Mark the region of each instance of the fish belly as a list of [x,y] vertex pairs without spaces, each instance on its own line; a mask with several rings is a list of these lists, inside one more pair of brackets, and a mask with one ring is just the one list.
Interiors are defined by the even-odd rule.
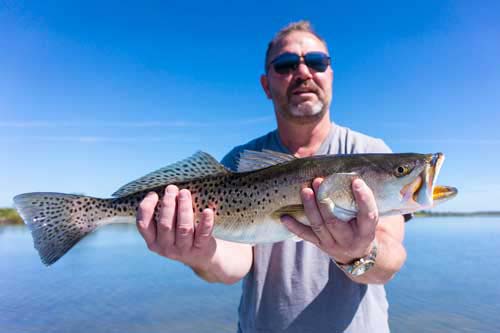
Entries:
[[213,232],[213,236],[220,239],[234,242],[252,244],[270,243],[282,241],[293,238],[294,234],[289,231],[281,222],[270,214],[267,214],[263,216],[256,218],[251,222],[245,221],[245,223],[225,223],[216,223]]

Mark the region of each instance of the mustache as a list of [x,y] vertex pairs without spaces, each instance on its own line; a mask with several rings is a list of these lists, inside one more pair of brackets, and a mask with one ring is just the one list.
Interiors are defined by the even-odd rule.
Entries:
[[298,89],[305,89],[309,90],[314,93],[319,94],[319,88],[314,81],[313,81],[309,79],[305,80],[301,79],[298,79],[292,83],[289,87],[288,90],[288,94],[289,96],[293,94],[293,90],[294,91]]

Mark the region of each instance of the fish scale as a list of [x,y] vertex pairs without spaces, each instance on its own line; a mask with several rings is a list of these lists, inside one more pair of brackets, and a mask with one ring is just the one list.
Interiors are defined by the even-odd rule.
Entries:
[[[374,193],[381,216],[405,213],[428,207],[420,207],[414,198],[426,203],[432,202],[435,180],[444,156],[437,154],[368,154],[337,156],[327,155],[304,158],[296,158],[290,155],[268,151],[257,152],[245,150],[240,157],[237,173],[229,171],[208,154],[199,152],[189,158],[160,169],[123,186],[111,198],[105,199],[79,195],[46,192],[21,194],[14,198],[15,205],[26,224],[31,228],[35,248],[39,251],[42,262],[48,265],[53,264],[85,236],[103,225],[111,223],[135,223],[135,216],[140,203],[150,191],[156,192],[161,200],[168,185],[173,184],[192,193],[194,221],[198,225],[204,208],[214,210],[214,237],[231,241],[251,244],[275,242],[293,238],[293,234],[280,223],[280,217],[286,214],[294,217],[300,222],[308,224],[300,198],[300,190],[305,186],[311,186],[312,180],[317,177],[326,178],[315,195],[319,201],[328,205],[334,215],[347,221],[355,216],[357,209],[350,185],[354,177],[363,178]],[[436,198],[443,201],[456,195],[456,188],[440,187],[436,191]],[[403,175],[396,174],[401,169],[409,171]],[[427,183],[420,186],[423,178]]]

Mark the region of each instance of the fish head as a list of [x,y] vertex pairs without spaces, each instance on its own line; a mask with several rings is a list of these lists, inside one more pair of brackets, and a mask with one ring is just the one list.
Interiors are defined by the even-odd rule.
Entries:
[[336,216],[346,220],[355,216],[358,208],[351,189],[353,180],[357,178],[363,179],[373,192],[380,216],[405,214],[432,208],[437,204],[453,198],[457,193],[457,188],[436,185],[437,177],[444,160],[444,154],[440,153],[432,154],[421,154],[407,153],[405,154],[368,154],[353,156],[346,156],[342,174],[335,170],[325,178],[316,195],[319,202],[327,204]]
[[376,200],[380,215],[391,215],[411,213],[420,210],[432,208],[437,204],[453,198],[457,193],[457,189],[452,187],[436,185],[436,181],[445,157],[443,153],[436,153],[434,154],[396,154],[386,155],[383,160],[375,160],[359,170],[360,175],[372,190]]

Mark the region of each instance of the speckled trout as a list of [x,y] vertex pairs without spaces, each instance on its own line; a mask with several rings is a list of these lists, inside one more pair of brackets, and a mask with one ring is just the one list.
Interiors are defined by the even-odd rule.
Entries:
[[14,198],[15,206],[32,233],[35,247],[46,265],[53,264],[86,235],[103,225],[114,223],[134,223],[138,206],[147,193],[154,191],[161,198],[167,185],[173,184],[192,192],[195,223],[199,223],[202,211],[207,207],[215,212],[213,236],[225,240],[253,244],[283,241],[295,237],[279,222],[282,215],[289,215],[308,225],[300,197],[301,188],[311,185],[313,178],[320,177],[325,178],[316,194],[318,201],[328,206],[337,218],[346,221],[356,217],[357,209],[351,188],[352,181],[356,178],[362,178],[373,191],[379,211],[380,216],[410,213],[423,209],[427,209],[456,195],[457,190],[452,187],[434,185],[444,159],[444,154],[382,154],[326,155],[303,158],[266,150],[261,152],[244,151],[239,158],[236,172],[228,170],[207,153],[199,152],[188,158],[158,170],[123,186],[109,198],[105,199],[80,195],[44,192],[20,194]]

